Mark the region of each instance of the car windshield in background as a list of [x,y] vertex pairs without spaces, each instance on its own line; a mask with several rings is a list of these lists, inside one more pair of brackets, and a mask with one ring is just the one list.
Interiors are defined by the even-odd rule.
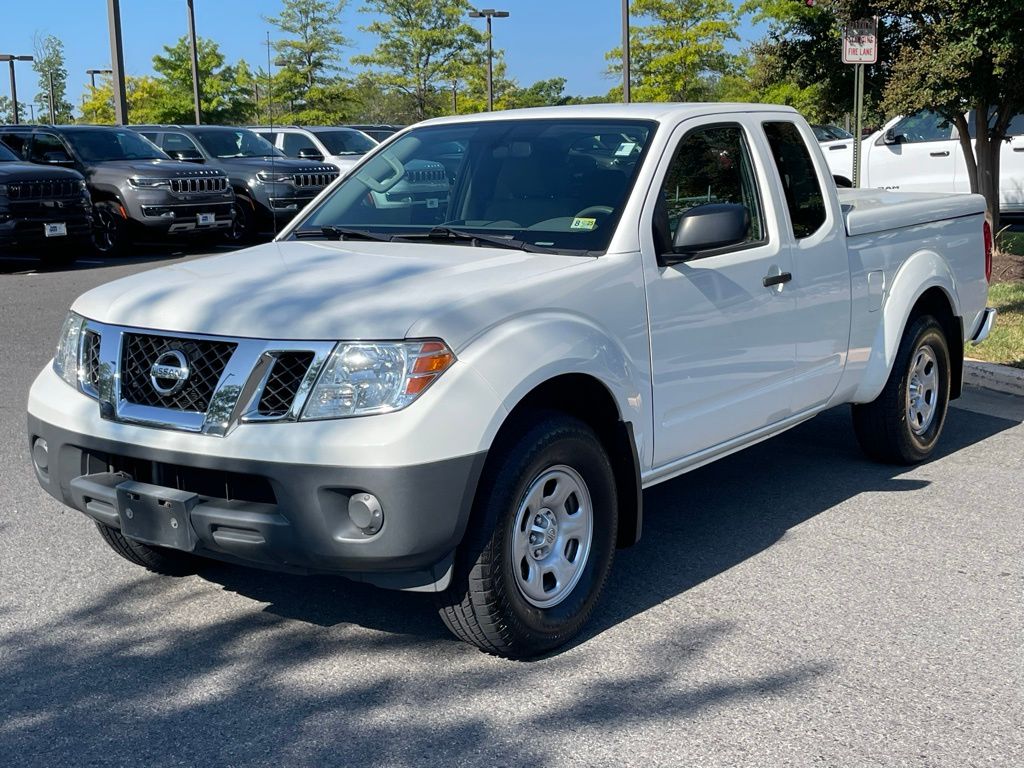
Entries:
[[373,139],[355,130],[337,130],[335,131],[316,131],[315,134],[328,150],[330,154],[338,156],[345,155],[362,155],[373,149],[378,144]]
[[0,143],[0,162],[16,162],[20,159],[2,143]]
[[91,163],[124,160],[157,159],[170,159],[167,155],[139,134],[131,130],[97,128],[93,129],[84,128],[66,131],[65,137],[75,151],[84,162]]
[[241,129],[233,130],[206,130],[194,129],[192,134],[210,155],[221,159],[245,157],[284,157],[283,153],[276,149],[265,139],[250,130]]
[[[606,250],[656,125],[649,121],[617,120],[536,119],[438,125],[413,129],[377,153],[336,188],[332,194],[299,223],[293,237],[337,236],[376,239],[405,238],[444,242],[461,241],[473,245],[504,245],[542,251],[599,252]],[[465,236],[479,234],[479,241]]]

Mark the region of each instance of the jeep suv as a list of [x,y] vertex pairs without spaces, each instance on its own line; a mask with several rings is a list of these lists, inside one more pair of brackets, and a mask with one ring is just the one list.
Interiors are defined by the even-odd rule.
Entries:
[[231,240],[240,243],[252,240],[261,232],[276,232],[340,175],[333,165],[305,160],[289,159],[253,131],[238,127],[173,125],[169,126],[133,126],[137,131],[175,158],[221,170],[228,175],[236,196],[234,224],[228,236]]
[[38,253],[47,264],[70,264],[84,250],[89,249],[92,215],[90,198],[83,176],[69,168],[42,168],[23,162],[4,144],[0,142],[0,254],[20,250]]
[[329,162],[343,172],[354,166],[365,155],[379,143],[362,132],[345,127],[299,126],[276,126],[274,127],[255,127],[251,129],[272,143],[288,157]]
[[129,128],[102,126],[21,126],[0,126],[0,139],[24,159],[35,163],[72,168],[84,174],[94,206],[94,246],[99,253],[110,255],[120,253],[136,238],[143,236],[157,239],[229,230],[232,224],[234,196],[226,174],[218,169],[198,168],[194,165],[172,160],[160,149]]

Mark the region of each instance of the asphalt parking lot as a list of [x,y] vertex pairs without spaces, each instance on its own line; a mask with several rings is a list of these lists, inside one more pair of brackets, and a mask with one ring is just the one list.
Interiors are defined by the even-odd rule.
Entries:
[[1024,541],[1024,399],[971,391],[952,410],[938,458],[912,470],[870,464],[859,455],[845,408],[836,409],[782,436],[646,492],[644,540],[619,554],[599,611],[580,640],[554,656],[527,664],[494,659],[449,638],[426,597],[378,590],[336,578],[284,576],[213,563],[199,575],[176,579],[149,575],[108,550],[84,515],[64,509],[37,487],[26,451],[24,407],[30,382],[51,355],[65,310],[76,294],[113,278],[197,255],[165,249],[131,260],[82,262],[73,270],[40,272],[33,261],[0,258],[0,461],[0,732],[0,765],[251,766],[262,765],[429,766],[1018,766],[1024,763],[1024,618],[1022,572]]

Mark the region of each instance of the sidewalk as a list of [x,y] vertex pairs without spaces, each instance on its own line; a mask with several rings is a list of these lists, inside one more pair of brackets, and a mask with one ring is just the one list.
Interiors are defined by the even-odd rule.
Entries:
[[966,358],[964,368],[964,386],[982,388],[1015,395],[1024,396],[1024,369]]

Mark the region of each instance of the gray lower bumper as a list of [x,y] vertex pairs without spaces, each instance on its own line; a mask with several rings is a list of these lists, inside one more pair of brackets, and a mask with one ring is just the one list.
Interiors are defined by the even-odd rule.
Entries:
[[971,339],[972,344],[978,345],[988,337],[995,323],[997,314],[997,310],[990,307],[985,309],[982,315],[982,320],[977,330]]
[[[415,466],[376,468],[325,467],[202,456],[116,443],[66,431],[29,416],[28,431],[37,476],[44,489],[58,500],[111,527],[120,527],[116,488],[129,479],[173,492],[186,491],[193,495],[188,512],[191,551],[202,556],[266,568],[309,573],[334,573],[392,588],[407,589],[429,588],[445,579],[453,551],[463,536],[485,457],[484,453]],[[348,498],[357,493],[372,493],[383,507],[383,528],[371,535],[359,529],[348,515]],[[45,440],[45,453],[35,442]]]

